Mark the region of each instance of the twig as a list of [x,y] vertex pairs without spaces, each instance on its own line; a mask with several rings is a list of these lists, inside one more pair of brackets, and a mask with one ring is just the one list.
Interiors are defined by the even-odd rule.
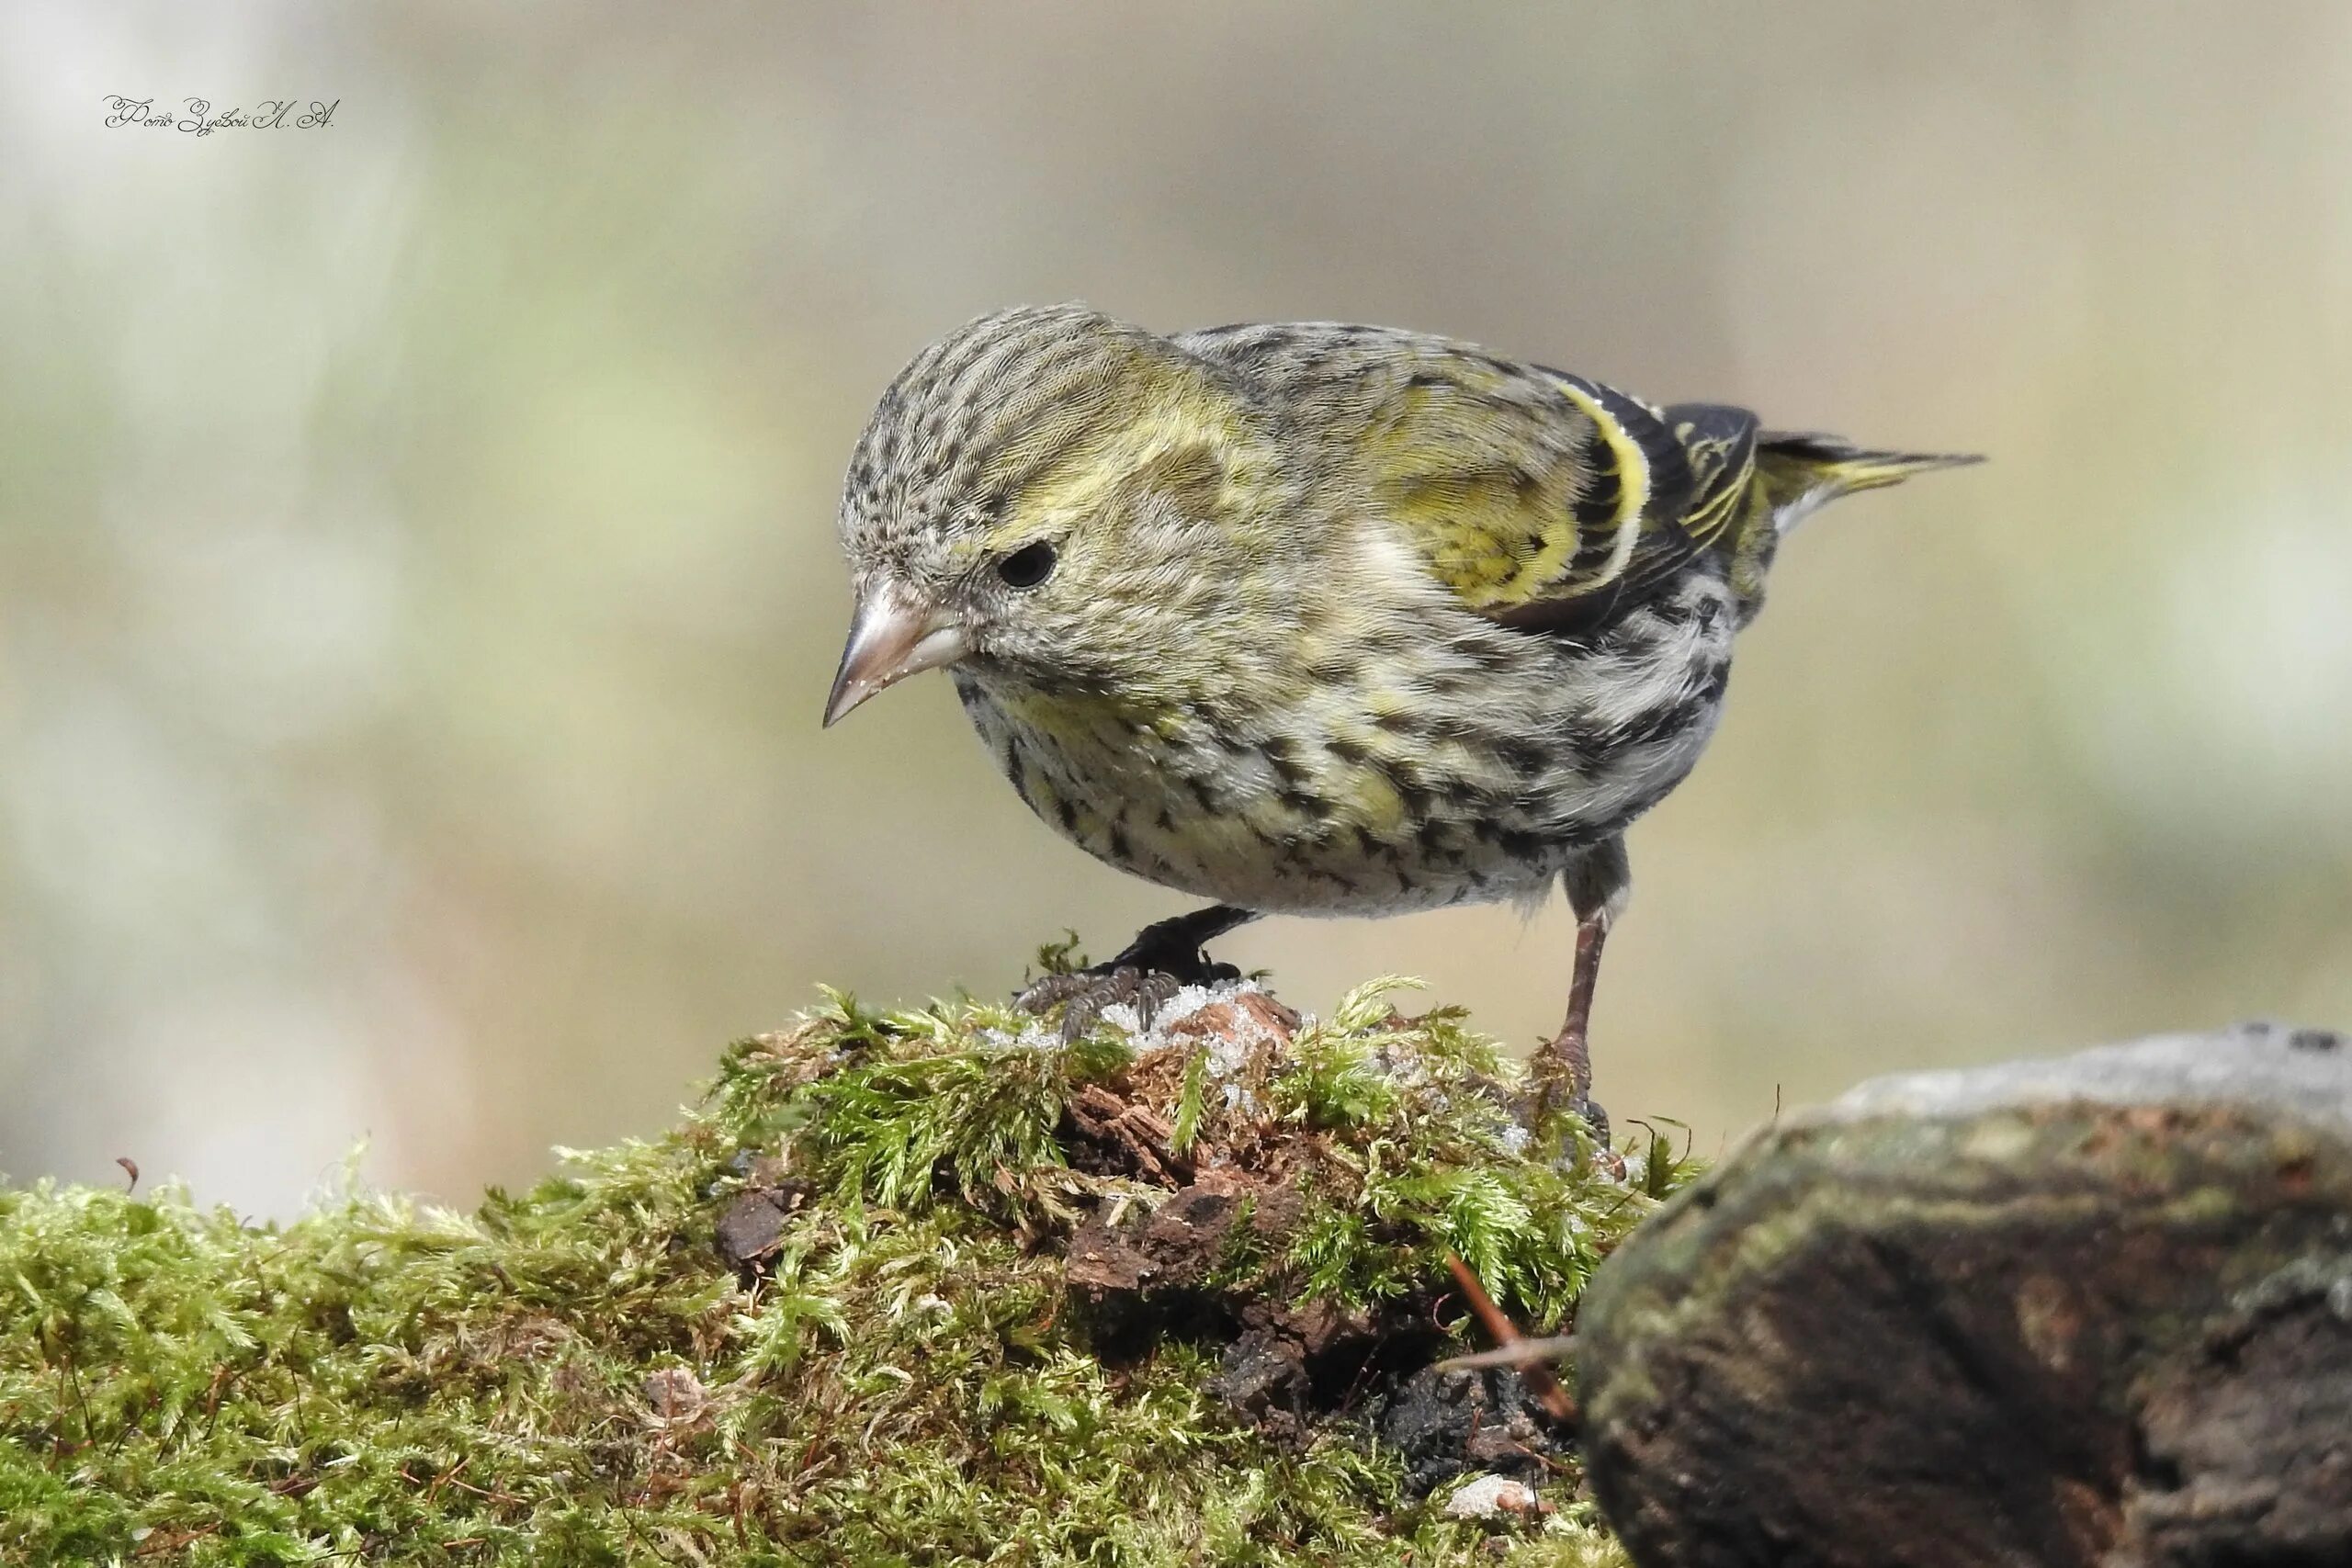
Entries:
[[[1446,1262],[1470,1306],[1499,1349],[1520,1350],[1529,1341],[1489,1296],[1476,1276],[1456,1253],[1447,1252]],[[1577,1404],[1540,1357],[1516,1364],[1523,1381],[1549,1415],[1562,1423],[1574,1423],[1579,1418]]]
[[1577,1341],[1572,1335],[1537,1337],[1523,1337],[1498,1348],[1454,1357],[1435,1363],[1438,1371],[1444,1371],[1485,1370],[1498,1367],[1522,1368],[1530,1364],[1545,1363],[1572,1355]]
[[404,1466],[397,1472],[415,1486],[428,1488],[426,1501],[429,1506],[436,1501],[439,1488],[447,1483],[475,1496],[508,1505],[520,1506],[526,1502],[524,1498],[495,1489],[478,1486],[458,1478],[457,1472],[469,1462],[469,1456],[449,1471],[429,1481],[414,1474]]
[[1575,1468],[1548,1454],[1512,1438],[1503,1439],[1522,1453],[1546,1466],[1555,1473],[1563,1475],[1572,1475],[1576,1473]]

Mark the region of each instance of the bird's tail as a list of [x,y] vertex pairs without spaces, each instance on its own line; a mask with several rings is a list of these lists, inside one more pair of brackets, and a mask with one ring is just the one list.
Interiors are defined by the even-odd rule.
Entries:
[[1758,480],[1770,507],[1776,531],[1784,535],[1820,506],[1846,495],[1898,483],[1919,472],[1978,463],[1984,459],[1977,455],[1942,455],[1867,450],[1839,437],[1821,434],[1765,432],[1758,438],[1755,462]]

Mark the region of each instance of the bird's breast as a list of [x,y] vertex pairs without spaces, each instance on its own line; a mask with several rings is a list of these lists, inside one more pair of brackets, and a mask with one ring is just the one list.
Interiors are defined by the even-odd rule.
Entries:
[[1614,832],[1680,782],[1712,732],[1727,678],[1732,613],[1719,584],[1638,614],[1583,648],[1507,630],[1420,646],[1391,640],[1272,697],[1134,701],[1114,693],[1051,693],[959,673],[957,687],[976,728],[1021,797],[1040,818],[1102,861],[1162,885],[1262,911],[1369,915],[1536,895],[1577,850]]

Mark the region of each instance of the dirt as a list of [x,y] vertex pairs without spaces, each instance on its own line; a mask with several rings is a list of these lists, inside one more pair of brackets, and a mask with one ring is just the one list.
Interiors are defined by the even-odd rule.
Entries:
[[1069,1287],[1084,1310],[1093,1347],[1109,1361],[1132,1360],[1169,1337],[1224,1346],[1219,1370],[1205,1385],[1235,1416],[1271,1435],[1305,1444],[1338,1426],[1400,1450],[1416,1495],[1464,1473],[1482,1471],[1534,1479],[1573,1447],[1511,1371],[1440,1371],[1430,1363],[1459,1346],[1438,1325],[1441,1315],[1460,1314],[1441,1283],[1375,1311],[1319,1302],[1294,1303],[1228,1284],[1237,1258],[1272,1256],[1293,1242],[1305,1208],[1304,1179],[1329,1156],[1314,1134],[1298,1127],[1227,1123],[1222,1137],[1179,1151],[1163,1108],[1178,1101],[1189,1065],[1204,1043],[1239,1065],[1222,1080],[1244,1099],[1261,1090],[1272,1055],[1298,1028],[1298,1016],[1256,992],[1205,1005],[1168,1026],[1169,1045],[1143,1053],[1116,1082],[1082,1092],[1072,1106],[1073,1163],[1174,1189],[1152,1208],[1098,1213],[1068,1238]]

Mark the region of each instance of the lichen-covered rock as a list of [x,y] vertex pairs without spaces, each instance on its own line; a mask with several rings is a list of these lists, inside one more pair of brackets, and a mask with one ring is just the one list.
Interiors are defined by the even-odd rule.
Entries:
[[1884,1078],[1760,1133],[1662,1212],[1601,1270],[1579,1315],[1579,1371],[1591,1476],[1606,1511],[1643,1568],[1982,1568],[1989,1563],[2055,1568],[2219,1568],[2352,1562],[2352,1043],[2330,1032],[2256,1026],[1976,1070]]
[[[178,1191],[0,1187],[0,1561],[10,1568],[419,1563],[480,1568],[672,1562],[722,1568],[912,1562],[1366,1564],[1622,1565],[1561,1458],[1521,1477],[1550,1514],[1464,1522],[1425,1500],[1418,1467],[1373,1435],[1390,1392],[1469,1338],[1443,1261],[1458,1251],[1529,1327],[1558,1324],[1602,1253],[1651,1206],[1648,1193],[1544,1161],[1501,1108],[1517,1069],[1450,1012],[1400,1019],[1371,987],[1321,1020],[1302,1019],[1251,987],[1225,986],[1070,1041],[1034,1018],[975,1002],[876,1014],[838,998],[797,1028],[735,1046],[705,1105],[659,1139],[571,1156],[567,1174],[463,1215],[357,1193],[286,1226],[254,1226]],[[1660,1152],[1647,1190],[1680,1177]]]

